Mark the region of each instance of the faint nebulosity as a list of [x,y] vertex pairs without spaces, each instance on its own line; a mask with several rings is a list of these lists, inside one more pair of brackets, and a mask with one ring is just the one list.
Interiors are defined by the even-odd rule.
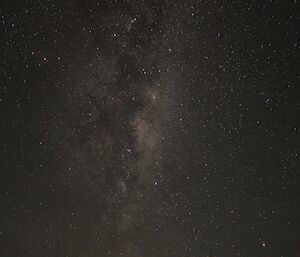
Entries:
[[11,257],[74,257],[204,257],[261,256],[296,257],[300,254],[299,193],[298,181],[299,175],[299,24],[298,1],[106,0],[29,0],[19,1],[5,0],[0,2],[0,129],[1,133],[0,170],[0,256]]

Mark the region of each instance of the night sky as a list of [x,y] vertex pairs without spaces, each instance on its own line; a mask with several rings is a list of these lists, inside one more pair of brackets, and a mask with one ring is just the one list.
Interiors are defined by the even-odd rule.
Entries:
[[299,160],[299,66],[299,24],[299,1],[137,0],[1,0],[0,8],[0,257],[236,257],[300,257]]

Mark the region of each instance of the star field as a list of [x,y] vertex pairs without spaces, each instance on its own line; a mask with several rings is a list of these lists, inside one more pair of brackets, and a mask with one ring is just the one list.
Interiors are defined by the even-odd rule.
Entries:
[[258,256],[295,257],[300,251],[299,216],[299,73],[299,32],[298,1],[235,1],[105,0],[70,0],[66,1],[48,0],[5,1],[0,2],[0,205],[0,256],[11,257],[55,256],[60,257],[207,257]]

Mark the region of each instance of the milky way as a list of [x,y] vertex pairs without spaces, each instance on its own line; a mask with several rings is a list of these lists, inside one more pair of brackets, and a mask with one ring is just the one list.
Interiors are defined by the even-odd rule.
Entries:
[[208,257],[296,256],[299,252],[299,168],[298,119],[299,114],[298,63],[299,38],[297,0],[286,3],[275,1],[215,1],[127,0],[13,1],[3,0],[0,5],[0,190],[0,256],[58,257]]

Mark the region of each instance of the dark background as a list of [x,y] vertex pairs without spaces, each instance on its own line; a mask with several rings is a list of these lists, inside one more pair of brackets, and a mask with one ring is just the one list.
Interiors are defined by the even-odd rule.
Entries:
[[61,256],[181,257],[218,256],[296,257],[300,255],[298,174],[299,166],[299,6],[298,1],[205,1],[133,0],[69,1],[42,0],[38,1],[0,1],[0,148],[0,256],[7,257]]

